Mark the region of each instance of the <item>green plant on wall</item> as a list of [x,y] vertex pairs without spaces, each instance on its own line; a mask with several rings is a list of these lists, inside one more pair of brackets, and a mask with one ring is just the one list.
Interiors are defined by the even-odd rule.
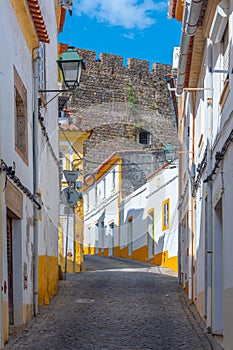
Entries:
[[136,110],[135,104],[136,106],[137,101],[135,97],[132,85],[132,83],[128,83],[127,86],[127,101],[131,111],[132,112]]

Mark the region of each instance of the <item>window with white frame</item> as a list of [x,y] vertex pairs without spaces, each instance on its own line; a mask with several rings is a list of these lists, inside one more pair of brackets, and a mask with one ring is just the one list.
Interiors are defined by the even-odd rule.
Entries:
[[14,66],[14,103],[15,125],[15,148],[17,152],[26,164],[28,164],[28,129],[27,106],[27,92],[22,80]]
[[94,190],[94,194],[95,198],[94,196],[95,200],[94,198],[95,201],[95,204],[97,204],[98,195],[97,188],[97,184],[95,184]]
[[116,187],[116,171],[117,170],[113,169],[112,174],[112,183],[113,191]]
[[90,207],[89,200],[89,192],[87,192],[86,197],[86,209],[88,212]]
[[66,181],[63,171],[66,170],[66,151],[63,149],[62,148],[59,152],[59,162],[60,174],[61,180],[62,182],[66,182]]
[[168,229],[169,227],[170,208],[170,201],[171,200],[167,199],[162,203],[162,229],[163,231]]
[[222,81],[224,85],[229,76],[229,27],[227,23],[224,33],[223,34],[223,35],[221,43],[221,67],[223,71],[222,77]]
[[104,178],[103,181],[103,198],[107,197],[106,196],[106,178]]
[[220,53],[219,51],[220,59],[220,65],[222,85],[222,89],[226,87],[229,84],[225,84],[228,82],[229,62],[229,28],[228,24],[229,14],[229,0],[221,0],[217,6],[216,9],[210,30],[209,36],[214,45],[220,43]]

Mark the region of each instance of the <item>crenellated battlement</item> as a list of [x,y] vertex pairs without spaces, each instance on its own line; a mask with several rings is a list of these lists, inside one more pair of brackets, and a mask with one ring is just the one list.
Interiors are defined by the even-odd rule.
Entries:
[[160,64],[158,63],[154,64],[152,70],[150,70],[149,61],[136,58],[127,58],[127,67],[123,63],[123,56],[113,54],[105,53],[100,53],[98,58],[95,51],[85,49],[77,48],[77,50],[82,58],[86,57],[87,67],[91,65],[92,69],[94,64],[98,69],[106,70],[104,69],[114,66],[115,70],[119,72],[121,71],[125,74],[126,70],[130,70],[141,71],[149,73],[155,73],[157,66],[167,66],[169,65]]
[[86,57],[86,70],[83,71],[80,86],[72,101],[72,105],[78,108],[85,108],[94,104],[100,104],[106,102],[114,101],[114,103],[121,102],[127,102],[135,105],[147,107],[162,113],[171,114],[170,104],[165,76],[171,71],[171,65],[162,64],[158,63],[154,64],[152,70],[150,70],[149,61],[133,58],[129,58],[127,62],[127,66],[123,66],[123,57],[113,54],[101,53],[98,59],[95,51],[77,48],[79,54],[82,58]]

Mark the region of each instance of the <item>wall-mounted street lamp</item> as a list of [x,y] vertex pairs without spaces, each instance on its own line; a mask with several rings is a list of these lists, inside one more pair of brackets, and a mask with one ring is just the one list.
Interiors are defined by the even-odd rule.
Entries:
[[81,75],[82,69],[85,69],[85,59],[81,59],[75,47],[71,46],[65,51],[62,54],[57,62],[58,65],[62,73],[64,83],[68,90],[75,90],[77,86],[79,86]]
[[164,148],[164,158],[166,162],[170,163],[174,161],[176,152],[174,146],[172,144],[168,143]]
[[66,92],[75,91],[80,82],[82,70],[86,68],[85,63],[85,58],[81,59],[77,51],[74,46],[69,46],[67,50],[63,52],[59,59],[57,62],[62,74],[64,84],[67,89],[65,90],[40,90],[40,92]]

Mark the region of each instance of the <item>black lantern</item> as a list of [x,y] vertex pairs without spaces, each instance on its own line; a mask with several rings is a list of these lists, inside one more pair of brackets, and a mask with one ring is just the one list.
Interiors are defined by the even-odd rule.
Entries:
[[58,65],[61,70],[65,86],[66,86],[68,90],[75,90],[75,88],[80,85],[79,84],[81,76],[82,69],[85,69],[85,59],[81,59],[78,53],[73,46],[69,46],[67,50],[63,52],[61,56],[57,62]]

